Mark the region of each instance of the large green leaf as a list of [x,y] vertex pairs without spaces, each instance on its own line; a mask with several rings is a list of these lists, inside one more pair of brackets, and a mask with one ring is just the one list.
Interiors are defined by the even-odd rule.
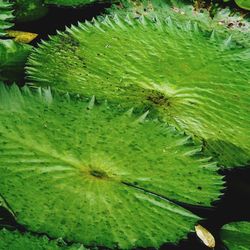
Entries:
[[249,48],[242,45],[230,37],[223,39],[200,29],[196,23],[175,23],[169,19],[158,19],[152,22],[144,18],[137,20],[128,17],[124,22],[116,16],[113,20],[108,18],[101,22],[81,24],[55,36],[48,42],[43,43],[30,57],[28,71],[28,77],[33,84],[45,86],[50,85],[56,89],[78,93],[87,96],[96,95],[97,99],[107,99],[120,104],[131,107],[140,105],[156,109],[162,118],[169,123],[204,141],[204,150],[218,159],[221,165],[228,167],[242,165],[249,161],[250,155],[250,136],[249,131],[250,117],[249,108],[250,104],[249,69],[250,65]]
[[27,60],[27,58],[31,50],[31,46],[30,45],[18,43],[12,40],[8,39],[9,40],[0,40],[0,80],[8,82],[14,82],[12,81],[19,82],[24,76],[24,67]]
[[165,242],[177,242],[193,229],[199,218],[178,204],[182,202],[195,205],[210,206],[210,203],[218,198],[223,181],[217,170],[217,166],[198,155],[200,148],[193,145],[187,137],[178,133],[173,129],[157,121],[148,121],[142,122],[145,117],[135,118],[131,111],[121,116],[105,105],[93,107],[94,98],[87,104],[83,100],[69,99],[69,97],[52,96],[50,91],[45,89],[33,94],[26,88],[20,91],[14,86],[10,91],[0,84],[0,192],[16,215],[16,220],[30,230],[38,232],[45,232],[53,238],[62,237],[69,241],[80,242],[86,245],[100,245],[108,247],[132,248],[137,246],[144,247],[151,246],[158,247]]
[[250,248],[250,222],[245,222],[241,221],[243,222],[234,222],[224,225],[221,231],[221,235],[223,243],[226,245],[229,250],[249,250]]
[[17,231],[10,231],[5,229],[1,229],[0,232],[0,249],[3,250],[85,250],[85,249],[82,245],[78,244],[74,244],[70,246],[68,246],[64,243],[56,240],[49,240],[45,235],[44,237],[31,235],[30,233],[21,233]]
[[14,17],[13,18],[12,11],[12,5],[8,2],[10,1],[4,0],[0,0],[0,36],[2,36],[6,35],[5,30],[13,26],[13,24],[11,22]]

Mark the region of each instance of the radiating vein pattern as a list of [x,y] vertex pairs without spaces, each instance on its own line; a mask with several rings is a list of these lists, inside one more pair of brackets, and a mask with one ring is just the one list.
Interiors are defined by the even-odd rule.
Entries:
[[217,165],[200,156],[201,148],[194,145],[191,139],[159,121],[139,118],[133,114],[119,114],[107,105],[92,105],[94,98],[89,103],[78,97],[72,97],[51,93],[49,89],[39,89],[31,92],[27,87],[21,90],[14,86],[9,89],[0,84],[0,193],[6,200],[16,216],[16,220],[32,231],[45,232],[52,238],[62,237],[69,241],[79,242],[89,246],[100,246],[126,248],[154,246],[158,247],[165,242],[177,242],[193,229],[199,218],[187,210],[176,204],[177,201],[189,204],[208,206],[219,197],[223,184],[222,177],[217,172]]
[[112,102],[128,107],[147,107],[156,110],[164,120],[194,137],[204,141],[204,149],[218,160],[221,165],[228,167],[239,166],[249,161],[250,153],[250,138],[248,133],[250,121],[250,89],[249,85],[250,63],[250,49],[229,37],[223,39],[219,36],[201,30],[196,23],[183,23],[177,24],[168,19],[158,19],[154,22],[143,18],[137,20],[128,17],[125,21],[120,19],[116,16],[112,19],[107,18],[103,21],[81,24],[55,36],[48,42],[43,43],[30,57],[28,71],[29,79],[33,84],[45,86],[50,85],[56,89],[78,93],[87,96],[95,95],[99,100],[107,99]]

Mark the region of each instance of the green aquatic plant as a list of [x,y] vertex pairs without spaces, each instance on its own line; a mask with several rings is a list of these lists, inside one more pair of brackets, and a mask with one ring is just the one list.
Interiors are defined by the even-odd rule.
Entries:
[[250,10],[250,1],[248,0],[235,0],[236,4],[240,7],[247,10]]
[[6,82],[10,83],[17,82],[24,77],[24,68],[27,58],[30,53],[32,47],[26,44],[18,43],[10,39],[4,40],[0,40],[0,80]]
[[155,110],[162,119],[197,139],[203,142],[205,152],[219,161],[220,165],[227,167],[239,166],[248,162],[250,157],[250,139],[248,131],[250,120],[249,108],[250,102],[250,95],[249,78],[250,68],[249,46],[243,45],[230,37],[221,37],[214,32],[210,33],[201,29],[196,22],[185,22],[175,23],[171,18],[163,19],[157,18],[154,22],[149,19],[143,17],[138,20],[128,17],[124,20],[116,16],[102,21],[87,22],[67,29],[64,33],[59,33],[50,40],[41,44],[32,54],[28,63],[27,72],[30,83],[39,86],[50,86],[55,89],[77,93],[86,96],[94,95],[101,101],[106,99],[127,108],[136,107]]
[[13,13],[12,6],[9,2],[4,0],[0,0],[0,37],[7,35],[5,31],[13,26],[13,25],[12,21],[14,17],[12,13]]
[[24,44],[16,42],[8,38],[8,29],[13,26],[13,21],[14,17],[12,13],[13,13],[13,8],[12,10],[13,5],[8,2],[10,1],[0,1],[0,81],[10,82],[14,82],[14,81],[18,82],[20,78],[24,77],[24,66],[26,62],[28,56],[31,50],[31,46]]
[[64,242],[60,242],[60,240],[50,240],[45,236],[35,236],[29,233],[21,233],[17,231],[12,231],[4,229],[0,229],[0,249],[3,250],[86,250],[83,245],[78,244],[74,244],[70,246],[67,246]]
[[128,13],[135,18],[139,18],[144,15],[153,20],[158,16],[169,18],[175,21],[180,22],[194,21],[198,23],[204,30],[211,31],[215,30],[218,33],[228,33],[230,30],[231,35],[239,40],[248,44],[249,40],[249,34],[250,24],[248,19],[238,13],[233,12],[228,8],[217,8],[212,15],[209,9],[200,7],[196,7],[191,3],[187,3],[183,1],[169,0],[145,0],[139,1],[127,0],[123,0],[118,4],[113,4],[106,12],[111,16],[117,15],[125,17]]
[[229,250],[249,250],[250,244],[250,222],[242,221],[240,222],[234,222],[224,225],[221,230],[221,237],[223,242]]
[[124,249],[139,247],[158,247],[166,242],[176,243],[194,229],[199,217],[184,208],[184,204],[208,206],[220,196],[223,185],[222,176],[217,173],[217,165],[200,155],[201,148],[193,144],[191,139],[159,121],[146,119],[147,113],[138,118],[130,110],[123,115],[119,114],[106,104],[96,105],[94,97],[88,102],[68,95],[51,94],[50,89],[40,89],[32,93],[27,87],[20,91],[15,85],[10,89],[0,84],[0,180],[0,189],[18,223],[25,225],[28,230],[46,233],[54,238],[61,237],[67,241],[78,242],[88,246],[104,246],[112,248],[117,247]]

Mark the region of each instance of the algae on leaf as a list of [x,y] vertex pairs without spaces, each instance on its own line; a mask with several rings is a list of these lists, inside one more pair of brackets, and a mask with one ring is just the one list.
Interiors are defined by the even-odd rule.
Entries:
[[94,105],[94,97],[87,103],[80,99],[52,94],[49,89],[39,89],[33,94],[27,87],[20,91],[16,86],[9,89],[0,84],[0,186],[1,194],[8,202],[16,216],[17,222],[25,225],[28,230],[47,233],[52,238],[62,237],[68,241],[79,242],[89,246],[119,247],[125,249],[137,247],[158,247],[166,242],[176,243],[181,239],[185,238],[188,232],[192,231],[199,218],[195,215],[182,207],[179,203],[208,206],[220,196],[223,185],[222,177],[217,173],[217,165],[199,156],[200,148],[193,145],[190,139],[174,129],[155,120],[144,120],[145,116],[138,118],[129,112],[121,115],[106,105]]
[[250,248],[250,222],[242,221],[240,222],[234,222],[224,225],[221,230],[221,237],[223,242],[229,250],[249,250]]
[[30,57],[27,69],[29,79],[32,84],[44,86],[50,85],[55,89],[77,93],[87,96],[95,95],[98,100],[106,100],[127,107],[135,107],[142,106],[154,109],[164,120],[204,142],[204,150],[215,157],[222,166],[229,167],[243,165],[250,160],[250,137],[249,133],[250,115],[249,111],[250,101],[250,90],[249,81],[250,67],[249,46],[243,45],[231,37],[226,37],[217,36],[215,31],[210,33],[200,28],[196,22],[184,22],[176,23],[170,19],[157,18],[154,22],[143,17],[138,20],[128,17],[124,21],[115,15],[114,19],[107,18],[102,21],[87,22],[76,27],[74,26],[66,31],[55,36],[50,41],[42,43]]
[[0,249],[3,250],[87,250],[82,245],[78,244],[74,244],[70,246],[68,246],[65,244],[60,244],[60,240],[50,240],[45,236],[36,236],[32,235],[29,233],[21,233],[17,231],[11,231],[4,229],[0,229]]

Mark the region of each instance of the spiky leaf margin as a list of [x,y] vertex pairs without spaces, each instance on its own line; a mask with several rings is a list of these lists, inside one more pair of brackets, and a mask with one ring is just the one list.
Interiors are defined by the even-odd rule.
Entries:
[[180,202],[208,206],[219,197],[223,182],[215,164],[199,156],[200,148],[193,145],[189,138],[178,133],[173,129],[157,121],[145,120],[145,115],[136,119],[130,111],[122,116],[106,106],[94,106],[94,98],[88,103],[82,101],[54,95],[48,90],[41,90],[33,94],[25,87],[21,92],[15,87],[9,89],[0,84],[0,193],[8,202],[18,221],[32,231],[45,232],[52,237],[62,237],[69,241],[80,242],[88,246],[100,246],[126,248],[153,246],[158,247],[165,242],[175,243],[186,236],[188,232],[192,231],[199,218],[180,206]]
[[5,30],[8,29],[13,26],[12,21],[14,17],[12,13],[13,13],[12,6],[13,5],[8,2],[10,1],[4,0],[0,0],[0,37],[6,35]]
[[70,246],[68,246],[63,242],[59,240],[50,240],[45,236],[35,236],[29,233],[21,233],[17,231],[11,231],[4,229],[0,229],[0,249],[3,250],[85,250],[87,249],[83,246],[79,244],[74,244]]
[[87,96],[96,95],[99,100],[107,99],[122,106],[129,107],[140,106],[155,109],[164,120],[204,142],[204,150],[217,159],[222,166],[227,167],[240,166],[247,163],[250,158],[250,137],[249,133],[250,116],[249,112],[250,100],[249,74],[250,48],[234,40],[230,36],[225,39],[214,32],[209,33],[201,29],[196,23],[176,23],[169,19],[158,18],[153,22],[144,17],[138,20],[128,17],[125,21],[117,17],[113,19],[107,18],[102,21],[96,21],[83,23],[55,36],[49,41],[42,44],[31,56],[28,63],[28,78],[32,84],[44,86],[50,85],[56,89],[77,93]]
[[123,0],[118,4],[113,4],[106,12],[111,16],[117,15],[121,16],[125,16],[129,13],[135,18],[139,18],[142,16],[146,16],[153,20],[159,16],[166,18],[170,18],[175,21],[182,22],[193,21],[198,22],[200,26],[204,29],[208,31],[214,31],[224,34],[230,31],[232,35],[243,43],[247,44],[249,43],[250,29],[250,24],[249,20],[238,13],[233,13],[229,8],[219,9],[215,12],[213,18],[207,9],[203,8],[195,8],[192,4],[183,2],[185,1],[167,0],[134,0]]
[[250,248],[250,222],[243,221],[241,222],[234,222],[224,225],[221,230],[221,237],[223,242],[229,250],[249,250]]

